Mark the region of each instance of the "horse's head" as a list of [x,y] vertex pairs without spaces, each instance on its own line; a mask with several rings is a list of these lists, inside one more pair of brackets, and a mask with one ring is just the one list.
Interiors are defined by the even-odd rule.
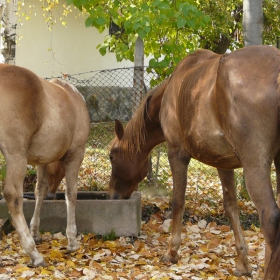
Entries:
[[115,125],[115,132],[116,136],[112,143],[110,154],[110,160],[112,168],[110,180],[109,185],[109,194],[110,198],[119,199],[128,199],[135,190],[137,190],[138,184],[147,175],[148,171],[148,157],[143,153],[133,149],[129,150],[124,140],[125,136],[125,132],[123,126],[120,121],[116,120]]

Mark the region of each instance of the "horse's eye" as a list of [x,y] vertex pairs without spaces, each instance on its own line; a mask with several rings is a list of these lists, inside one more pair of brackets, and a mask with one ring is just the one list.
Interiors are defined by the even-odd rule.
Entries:
[[111,161],[113,160],[113,156],[111,155],[109,155],[110,162]]

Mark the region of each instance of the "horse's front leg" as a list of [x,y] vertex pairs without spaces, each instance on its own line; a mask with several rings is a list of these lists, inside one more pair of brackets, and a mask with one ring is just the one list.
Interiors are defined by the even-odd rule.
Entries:
[[181,244],[181,236],[182,226],[183,214],[185,207],[185,195],[187,180],[187,170],[190,159],[190,156],[187,154],[182,154],[179,149],[174,149],[169,147],[168,152],[168,157],[171,169],[173,176],[173,186],[172,209],[172,233],[167,251],[163,258],[163,261],[168,261],[173,263],[177,263],[179,258],[178,250]]
[[73,160],[74,155],[68,163],[66,157],[65,167],[66,181],[67,185],[66,194],[67,218],[67,225],[66,232],[68,239],[68,244],[67,249],[70,251],[74,251],[79,248],[79,244],[77,240],[77,233],[75,213],[76,204],[77,196],[77,189],[78,171],[83,158],[83,153],[80,152],[78,156]]
[[4,194],[13,222],[19,236],[20,241],[25,253],[29,255],[33,266],[44,266],[45,264],[43,257],[39,253],[36,248],[35,243],[30,232],[25,219],[23,212],[23,181],[26,174],[26,167],[27,163],[25,159],[21,156],[15,156],[12,158],[5,156],[7,165],[6,177],[5,181]]
[[33,237],[36,243],[42,242],[41,241],[41,235],[39,230],[40,224],[40,216],[41,206],[44,198],[45,198],[48,186],[48,182],[46,176],[46,165],[41,165],[43,166],[37,166],[37,181],[35,191],[35,197],[36,201],[33,216],[30,223],[30,230]]
[[224,208],[227,216],[231,222],[235,238],[235,243],[237,254],[236,271],[233,273],[237,276],[246,275],[250,276],[252,272],[252,268],[248,261],[247,252],[247,246],[241,227],[239,217],[235,186],[234,179],[234,170],[226,170],[218,169],[218,173],[222,184],[223,192],[223,196]]

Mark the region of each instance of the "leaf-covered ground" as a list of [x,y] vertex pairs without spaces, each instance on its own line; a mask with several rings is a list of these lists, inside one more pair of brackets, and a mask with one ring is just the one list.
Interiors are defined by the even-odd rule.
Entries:
[[[101,238],[90,234],[79,234],[80,249],[72,254],[66,251],[67,239],[63,233],[43,233],[43,243],[37,245],[38,249],[44,257],[47,263],[46,267],[33,268],[28,266],[29,258],[21,249],[17,233],[13,231],[2,239],[1,244],[1,255],[2,263],[0,267],[0,279],[115,279],[191,279],[195,280],[202,279],[242,279],[261,279],[263,275],[264,253],[264,241],[263,234],[254,222],[245,220],[243,226],[249,250],[249,258],[253,267],[253,278],[243,277],[238,278],[233,276],[236,256],[233,233],[223,213],[222,202],[213,207],[203,200],[188,200],[186,209],[182,234],[181,257],[178,264],[164,264],[160,260],[165,251],[170,235],[170,229],[172,225],[170,205],[170,197],[166,196],[152,198],[148,196],[142,196],[142,224],[141,235],[136,239],[124,237],[105,241],[105,237]],[[255,216],[255,209],[251,202],[241,201],[239,205],[245,217]]]

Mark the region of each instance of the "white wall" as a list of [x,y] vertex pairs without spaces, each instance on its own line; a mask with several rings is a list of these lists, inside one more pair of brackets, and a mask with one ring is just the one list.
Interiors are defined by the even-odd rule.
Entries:
[[[59,22],[59,18],[62,13],[62,8],[54,15],[58,18],[58,22],[53,27],[53,32],[49,31],[46,23],[45,23],[42,15],[41,2],[29,0],[25,0],[25,10],[28,15],[29,2],[36,6],[33,9],[37,15],[32,14],[29,21],[23,20],[23,26],[18,29],[18,35],[23,35],[16,48],[16,65],[26,67],[42,77],[50,77],[61,76],[61,73],[75,74],[88,71],[128,67],[134,66],[131,61],[124,61],[120,63],[116,61],[114,53],[109,53],[102,57],[96,47],[97,45],[103,42],[104,36],[108,34],[108,30],[101,34],[94,27],[86,28],[84,22],[86,17],[79,15],[77,10],[69,14],[66,20],[67,28]],[[50,52],[49,48],[53,49]]]

